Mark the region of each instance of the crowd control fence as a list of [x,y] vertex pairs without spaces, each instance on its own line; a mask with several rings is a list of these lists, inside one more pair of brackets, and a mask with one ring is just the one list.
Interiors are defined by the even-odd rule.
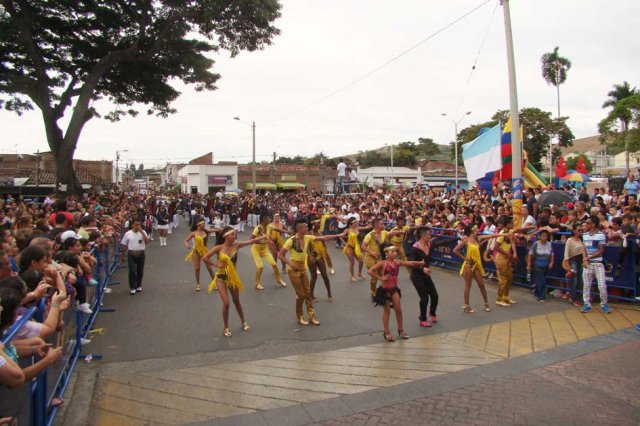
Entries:
[[[8,389],[4,388],[0,390],[0,416],[10,416],[18,420],[18,424],[29,424],[33,426],[51,426],[61,407],[53,404],[54,399],[61,399],[67,388],[78,360],[101,359],[99,354],[84,352],[89,346],[82,347],[82,341],[90,337],[93,325],[99,313],[114,311],[103,306],[103,299],[109,287],[120,283],[110,281],[119,263],[120,255],[119,239],[114,238],[111,244],[92,249],[91,254],[98,260],[92,271],[92,278],[97,281],[97,285],[88,285],[88,294],[92,296],[90,306],[93,312],[88,315],[77,310],[74,304],[63,313],[64,328],[46,340],[54,346],[62,345],[63,349],[62,360],[52,365],[28,383],[16,389]],[[0,339],[5,347],[10,344],[18,332],[30,320],[43,321],[47,308],[45,300],[41,299],[36,306],[30,308]],[[20,364],[23,368],[40,360],[37,356],[27,360],[20,360]]]

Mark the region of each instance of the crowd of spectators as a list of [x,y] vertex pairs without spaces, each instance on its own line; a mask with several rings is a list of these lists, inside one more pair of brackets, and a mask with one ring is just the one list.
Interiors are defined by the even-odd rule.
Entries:
[[[200,214],[215,227],[230,225],[242,232],[257,225],[259,216],[278,213],[285,223],[293,224],[296,219],[335,218],[335,234],[343,230],[350,218],[355,218],[363,229],[379,218],[391,230],[400,220],[411,229],[405,237],[408,242],[414,242],[413,230],[420,226],[436,228],[439,233],[462,238],[472,230],[479,235],[500,233],[506,217],[513,217],[512,194],[508,182],[500,182],[490,190],[476,188],[464,189],[448,184],[443,188],[431,188],[427,185],[410,188],[370,188],[361,193],[334,195],[309,192],[264,192],[257,195],[224,193],[163,196],[126,193],[84,197],[79,199],[50,196],[38,203],[8,196],[0,200],[0,333],[5,333],[31,306],[45,300],[46,310],[43,322],[29,321],[9,344],[0,347],[0,384],[14,388],[31,379],[62,356],[61,348],[52,345],[54,335],[63,328],[62,313],[70,308],[91,314],[87,288],[97,283],[90,273],[97,259],[91,253],[115,242],[134,217],[139,219],[152,238],[159,211],[170,232],[175,225],[178,212],[182,212],[187,220]],[[635,242],[640,210],[637,200],[639,186],[632,175],[621,192],[598,187],[589,193],[586,188],[558,188],[568,194],[566,202],[544,205],[538,200],[549,188],[533,188],[525,190],[522,225],[517,231],[516,244],[529,246],[528,269],[532,270],[532,281],[546,279],[537,266],[549,263],[548,243],[556,241],[567,242],[563,264],[570,282],[579,280],[582,275],[579,267],[590,268],[589,262],[577,261],[573,256],[584,253],[582,246],[584,233],[602,233],[603,239],[597,242],[629,249]],[[567,285],[565,290],[556,290],[554,294],[579,305],[577,292],[579,285]],[[534,289],[537,299],[544,299],[544,286]],[[22,368],[21,358],[37,360]],[[627,252],[623,249],[620,264]]]

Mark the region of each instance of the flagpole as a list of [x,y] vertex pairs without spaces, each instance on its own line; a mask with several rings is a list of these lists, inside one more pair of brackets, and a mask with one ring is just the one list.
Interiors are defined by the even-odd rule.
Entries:
[[510,111],[512,122],[511,140],[512,162],[512,185],[513,203],[512,207],[513,211],[514,223],[517,227],[521,224],[522,219],[521,215],[523,183],[522,174],[522,147],[520,139],[520,128],[515,65],[514,54],[512,30],[509,5],[509,0],[501,0],[504,13],[505,34],[507,51],[507,59],[509,79],[510,105]]

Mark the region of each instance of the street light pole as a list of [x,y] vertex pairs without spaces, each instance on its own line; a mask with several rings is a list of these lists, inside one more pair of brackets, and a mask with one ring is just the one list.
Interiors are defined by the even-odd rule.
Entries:
[[248,125],[252,128],[252,183],[252,193],[255,197],[256,193],[256,135],[256,125],[254,121],[250,124],[240,119],[237,115],[234,119]]
[[[454,145],[455,169],[455,185],[457,189],[459,179],[458,172],[458,125],[463,121],[465,117],[471,114],[471,111],[467,111],[459,120],[455,121],[453,118],[449,117],[454,125],[454,130],[455,134]],[[441,113],[442,117],[447,117],[447,113]]]
[[252,193],[255,197],[256,193],[256,129],[255,120],[252,123]]
[[116,177],[115,182],[117,186],[119,182],[119,168],[120,152],[128,152],[127,148],[122,150],[117,150],[116,153]]
[[394,145],[392,142],[390,151],[391,153],[391,159],[390,163],[391,167],[391,178],[393,187],[395,187],[394,168]]

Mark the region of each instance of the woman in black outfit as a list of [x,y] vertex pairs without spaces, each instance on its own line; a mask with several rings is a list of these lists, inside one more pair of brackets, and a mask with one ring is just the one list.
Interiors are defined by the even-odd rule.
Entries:
[[[420,298],[420,315],[419,317],[420,325],[424,327],[431,327],[431,323],[438,323],[436,312],[438,301],[438,294],[431,276],[431,272],[429,267],[429,263],[433,249],[440,245],[446,244],[451,237],[444,237],[440,240],[436,242],[431,241],[431,230],[425,226],[422,226],[417,229],[417,239],[416,243],[412,245],[408,258],[412,261],[424,261],[425,266],[421,268],[412,268],[410,278]],[[427,307],[429,303],[431,299],[429,314],[431,321],[427,320]]]

